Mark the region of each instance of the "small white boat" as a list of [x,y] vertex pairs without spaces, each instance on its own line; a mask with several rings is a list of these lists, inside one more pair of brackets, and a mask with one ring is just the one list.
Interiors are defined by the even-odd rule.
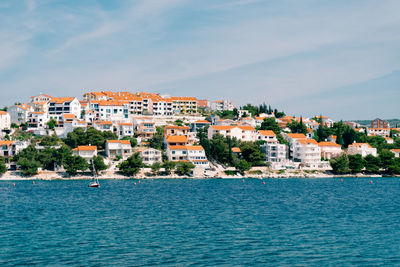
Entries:
[[92,181],[89,185],[89,187],[100,187],[100,185],[97,174],[94,163],[93,159],[92,161],[93,174],[93,178]]

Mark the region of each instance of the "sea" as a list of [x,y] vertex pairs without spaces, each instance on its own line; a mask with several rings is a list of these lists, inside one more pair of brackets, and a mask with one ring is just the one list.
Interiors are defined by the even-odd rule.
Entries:
[[168,179],[138,180],[101,180],[101,188],[88,188],[89,181],[82,180],[66,181],[0,181],[0,266],[379,266],[400,266],[400,178],[331,178],[315,179],[314,178],[280,179]]

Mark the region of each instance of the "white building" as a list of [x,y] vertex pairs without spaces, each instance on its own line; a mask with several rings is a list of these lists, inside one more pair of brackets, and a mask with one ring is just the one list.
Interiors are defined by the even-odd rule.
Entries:
[[271,130],[258,130],[257,134],[258,140],[264,141],[268,143],[277,143],[278,141],[275,133]]
[[117,126],[117,134],[120,139],[122,139],[124,137],[132,137],[134,134],[133,124],[131,123],[119,123]]
[[28,118],[28,127],[32,129],[39,129],[37,128],[44,129],[46,125],[46,123],[50,120],[45,112],[37,111],[33,111],[29,113]]
[[11,119],[10,115],[6,112],[4,111],[0,111],[0,131],[6,130],[10,129],[11,125]]
[[28,115],[32,108],[29,105],[25,104],[20,104],[22,105],[17,105],[11,106],[8,110],[8,112],[10,116],[11,123],[15,123],[17,124],[24,123],[28,121]]
[[127,101],[99,101],[97,102],[98,106],[99,118],[101,120],[117,122],[127,122],[129,119],[129,102]]
[[58,122],[63,123],[63,115],[66,114],[74,114],[76,118],[80,118],[81,107],[80,104],[79,100],[75,97],[54,97],[56,98],[52,98],[49,102],[49,109],[48,111],[50,119],[52,118]]
[[256,141],[257,139],[257,134],[254,128],[250,126],[223,126],[213,125],[208,128],[208,139],[212,139],[213,136],[218,133],[226,137],[236,138],[237,139],[243,141]]
[[390,151],[394,153],[396,158],[399,158],[400,156],[400,149],[391,149]]
[[94,124],[94,128],[100,131],[109,131],[113,132],[113,123],[110,121],[95,121]]
[[25,141],[0,141],[0,156],[5,158],[7,159],[10,157],[14,157],[20,151],[28,147],[28,143]]
[[370,136],[376,136],[389,137],[390,135],[390,128],[367,128],[367,135]]
[[347,152],[348,154],[353,155],[359,154],[363,157],[368,156],[366,155],[371,155],[375,157],[377,156],[377,149],[372,147],[367,143],[354,143],[350,145],[349,146]]
[[300,162],[300,167],[308,169],[329,169],[330,165],[328,161],[321,161],[321,149],[318,144],[314,139],[298,139],[293,142],[293,158],[294,162]]
[[107,140],[106,143],[105,148],[105,152],[108,158],[114,158],[119,155],[122,159],[126,159],[132,155],[132,148],[131,144],[129,140]]
[[85,159],[89,162],[93,157],[97,156],[97,146],[79,146],[71,151],[74,156],[79,156]]
[[266,162],[275,163],[280,163],[279,165],[283,164],[287,162],[287,146],[284,144],[280,144],[276,142],[269,142],[262,145],[261,148],[265,153],[266,155]]
[[322,142],[318,143],[319,148],[320,146],[321,152],[321,156],[325,159],[331,159],[335,157],[340,156],[343,152],[341,145],[328,141],[324,142]]
[[32,96],[31,98],[31,102],[49,102],[53,97],[47,94],[43,94],[41,93],[40,95],[36,96]]
[[170,116],[173,114],[172,107],[172,101],[171,99],[167,99],[162,98],[158,99],[153,99],[152,102],[152,111],[153,115],[158,116]]
[[188,161],[195,165],[195,167],[199,167],[207,169],[211,168],[210,167],[208,160],[205,154],[204,148],[201,146],[197,146],[187,145],[185,146],[168,146],[167,151],[167,156],[169,161]]
[[162,152],[159,150],[151,148],[140,148],[136,150],[140,153],[140,157],[142,158],[142,162],[147,165],[152,165],[157,162],[161,163],[162,161]]
[[233,101],[223,100],[219,100],[211,102],[211,109],[215,111],[231,111],[235,108],[232,102]]

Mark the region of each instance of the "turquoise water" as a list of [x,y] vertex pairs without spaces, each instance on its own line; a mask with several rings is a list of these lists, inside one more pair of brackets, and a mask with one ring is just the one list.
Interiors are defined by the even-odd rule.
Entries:
[[101,181],[101,188],[87,188],[88,181],[38,181],[34,184],[30,181],[17,182],[0,181],[0,266],[30,265],[119,266],[145,266],[149,265],[178,266],[197,265],[201,266],[276,265],[340,265],[400,265],[400,179],[389,178],[371,179],[349,179],[335,179],[273,179],[225,180],[145,180],[135,186],[134,181],[122,180]]

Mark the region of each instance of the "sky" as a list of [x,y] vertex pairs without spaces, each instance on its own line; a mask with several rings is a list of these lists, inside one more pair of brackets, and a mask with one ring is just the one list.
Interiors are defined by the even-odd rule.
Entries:
[[216,100],[221,99],[232,100],[236,106],[265,103],[292,115],[301,116],[326,115],[336,120],[371,119],[378,118],[400,118],[400,1],[375,0],[343,1],[304,0],[300,1],[248,0],[141,0],[119,1],[72,0],[66,1],[38,0],[13,1],[0,1],[0,106],[7,106],[19,102],[28,101],[30,96],[45,93],[55,96],[76,96],[81,98],[84,92],[105,90],[116,91],[147,91],[178,96],[194,96],[200,99]]

